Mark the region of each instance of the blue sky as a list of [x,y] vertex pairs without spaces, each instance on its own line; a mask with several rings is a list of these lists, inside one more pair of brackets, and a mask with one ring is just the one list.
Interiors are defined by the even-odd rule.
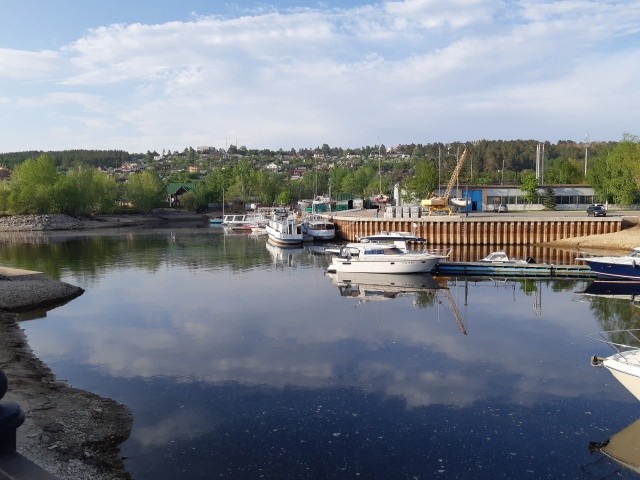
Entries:
[[175,150],[204,145],[222,147],[235,143],[252,148],[311,148],[322,145],[350,147],[490,139],[583,140],[620,140],[626,132],[637,136],[640,107],[640,3],[636,1],[393,0],[381,2],[290,0],[276,2],[181,0],[110,0],[0,0],[0,152],[81,148],[122,149],[132,152]]

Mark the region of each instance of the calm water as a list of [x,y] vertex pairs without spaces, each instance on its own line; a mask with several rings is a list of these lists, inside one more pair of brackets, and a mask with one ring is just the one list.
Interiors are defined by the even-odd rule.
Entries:
[[605,346],[586,337],[602,329],[640,327],[640,310],[626,301],[578,296],[590,281],[557,281],[407,277],[405,294],[381,284],[366,287],[367,279],[342,287],[323,273],[330,259],[306,249],[284,250],[266,246],[265,237],[227,236],[217,229],[179,230],[30,238],[12,237],[0,247],[0,263],[38,270],[86,289],[84,295],[36,320],[21,323],[36,354],[70,384],[123,402],[135,416],[131,437],[121,448],[134,479],[283,478],[445,479],[548,478],[604,478],[618,471],[623,478],[640,478],[599,453],[588,453],[589,441],[603,441],[640,418],[640,404],[607,371],[589,366],[589,356],[610,354]]

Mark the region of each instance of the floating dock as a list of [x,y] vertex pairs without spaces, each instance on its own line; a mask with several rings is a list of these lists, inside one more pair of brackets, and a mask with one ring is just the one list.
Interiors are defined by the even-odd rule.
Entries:
[[436,267],[433,274],[448,275],[487,276],[526,277],[581,278],[596,278],[597,275],[587,265],[558,265],[542,263],[523,263],[458,262],[441,261]]

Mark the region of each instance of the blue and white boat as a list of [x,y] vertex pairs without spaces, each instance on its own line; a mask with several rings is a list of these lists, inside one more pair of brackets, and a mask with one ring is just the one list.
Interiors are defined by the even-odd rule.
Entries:
[[598,277],[607,278],[636,279],[640,279],[640,247],[635,247],[630,252],[625,255],[619,256],[585,256],[578,259],[587,263],[591,270],[596,273]]

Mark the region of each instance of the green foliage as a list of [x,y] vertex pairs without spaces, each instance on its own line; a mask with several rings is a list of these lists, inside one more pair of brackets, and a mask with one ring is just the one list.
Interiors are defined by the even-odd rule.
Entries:
[[89,167],[81,167],[64,174],[58,174],[51,160],[45,154],[36,158],[28,160],[15,168],[11,180],[5,187],[2,210],[25,214],[44,213],[63,213],[73,215],[85,215],[112,212],[117,194],[117,187],[114,179],[106,174]]
[[20,214],[48,213],[54,211],[54,188],[59,176],[53,163],[46,155],[41,155],[36,158],[28,160],[17,166],[13,171],[11,179],[11,190],[8,201],[10,212]]
[[555,194],[554,190],[550,187],[547,187],[545,191],[544,197],[543,200],[544,209],[547,210],[555,210],[556,204]]
[[415,174],[404,182],[403,187],[404,190],[410,193],[410,195],[419,199],[427,198],[429,194],[437,189],[438,185],[438,171],[436,166],[430,161],[417,162],[415,169]]
[[66,169],[76,165],[84,165],[96,167],[118,167],[123,163],[132,161],[132,156],[128,152],[117,150],[66,150],[64,151],[51,151],[47,152],[35,151],[6,153],[0,154],[0,164],[12,167],[19,165],[25,161],[31,159],[44,155],[48,157],[56,167],[60,167]]
[[154,208],[162,204],[165,199],[165,189],[163,183],[157,175],[149,171],[142,171],[144,172],[134,174],[130,176],[127,182],[125,190],[125,196],[137,210],[144,212],[149,212]]
[[287,190],[281,190],[277,195],[275,199],[275,203],[278,205],[285,206],[291,205],[293,202],[290,192]]
[[619,143],[608,151],[594,159],[588,171],[588,179],[596,193],[596,197],[601,201],[608,201],[618,204],[628,205],[637,202],[640,186],[640,143],[636,137],[627,137],[625,141]]
[[583,173],[575,160],[570,160],[563,158],[559,158],[549,163],[544,172],[544,184],[574,184],[582,182],[583,178]]
[[524,192],[524,196],[525,200],[531,203],[535,200],[537,194],[538,184],[537,179],[535,173],[530,171],[525,171],[521,176],[521,182],[520,189]]

